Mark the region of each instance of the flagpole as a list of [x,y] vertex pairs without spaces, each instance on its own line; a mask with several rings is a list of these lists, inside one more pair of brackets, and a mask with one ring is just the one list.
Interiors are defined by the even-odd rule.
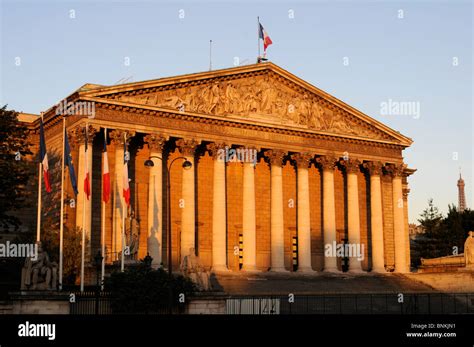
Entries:
[[[40,242],[41,226],[41,221],[42,189],[42,167],[41,154],[40,157],[38,168],[38,180],[39,178],[38,185],[38,193],[37,214],[37,229],[36,242]],[[43,121],[43,112],[41,112],[41,121]]]
[[64,230],[64,180],[65,158],[65,141],[66,131],[65,116],[63,116],[63,145],[62,157],[61,180],[61,201],[60,220],[60,224],[59,257],[59,290],[62,290],[63,280],[63,252]]
[[257,17],[257,38],[258,52],[258,56],[257,60],[261,59],[260,58],[260,26],[259,17]]
[[210,40],[209,45],[209,71],[213,70],[212,69],[212,40]]
[[42,190],[42,164],[40,161],[39,165],[38,174],[39,179],[38,186],[38,193],[37,214],[37,227],[36,242],[39,242],[40,240],[41,219],[41,210]]
[[[86,197],[86,193],[84,190],[83,195],[83,209],[82,234],[81,257],[81,276],[80,291],[83,292],[84,290],[84,278],[85,256],[85,239],[86,211],[86,202],[85,204]],[[88,164],[87,161],[88,161],[86,149],[86,148],[87,143],[84,148],[84,168],[86,168]],[[87,129],[88,125],[86,122],[86,126],[84,130],[85,134],[84,134],[86,138],[85,139],[86,143],[88,141],[87,136]],[[85,174],[87,174],[87,170],[84,170]]]
[[[103,196],[102,197],[102,223],[101,244],[102,260],[101,277],[101,289],[103,292],[104,288],[105,268],[105,214],[106,210],[105,209],[105,202]],[[104,139],[105,143],[104,148],[105,148],[107,140],[107,128],[105,128],[104,131]],[[102,181],[102,196],[104,193],[104,178]],[[103,169],[104,167],[104,162],[103,164]]]
[[[124,196],[123,195],[122,203],[122,240],[121,245],[122,243],[121,260],[121,270],[123,273],[124,269],[124,264],[125,234],[125,207],[126,203],[125,196]],[[126,146],[126,134],[124,131],[124,162],[125,160],[126,152],[125,154]],[[124,189],[124,186],[122,181],[122,190]],[[125,165],[125,163],[122,164]],[[121,194],[124,195],[123,193]]]

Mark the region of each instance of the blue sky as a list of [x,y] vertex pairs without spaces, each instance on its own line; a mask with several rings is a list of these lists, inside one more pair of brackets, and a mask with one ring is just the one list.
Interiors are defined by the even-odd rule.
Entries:
[[[309,82],[413,139],[414,143],[404,154],[406,163],[419,170],[409,180],[411,189],[409,205],[410,221],[416,220],[431,196],[442,212],[446,212],[448,204],[457,202],[456,182],[460,166],[466,183],[467,204],[473,205],[473,91],[472,76],[473,7],[471,1],[298,1],[229,1],[225,2],[197,1],[168,2],[156,1],[13,1],[1,0],[0,103],[20,111],[38,113],[56,103],[85,83],[114,84],[124,78],[137,81],[208,70],[209,39],[213,39],[213,69],[232,67],[236,56],[243,64],[255,61],[257,52],[256,21],[257,15],[274,42],[267,51],[270,60]],[[390,101],[413,102],[420,104],[420,115],[381,115],[381,103]],[[128,57],[130,65],[124,64]]]

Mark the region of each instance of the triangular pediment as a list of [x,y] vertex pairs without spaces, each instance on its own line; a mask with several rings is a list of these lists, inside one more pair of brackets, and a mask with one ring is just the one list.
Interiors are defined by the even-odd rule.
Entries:
[[242,67],[156,80],[95,89],[84,93],[84,96],[110,99],[117,102],[144,106],[215,117],[287,126],[291,128],[349,137],[370,139],[400,144],[406,146],[410,145],[411,140],[342,102],[271,63],[265,63]]

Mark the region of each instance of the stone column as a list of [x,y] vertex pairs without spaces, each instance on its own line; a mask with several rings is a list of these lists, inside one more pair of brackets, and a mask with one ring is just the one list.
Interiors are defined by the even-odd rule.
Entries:
[[292,159],[296,161],[297,169],[297,224],[298,246],[298,272],[312,272],[311,261],[311,241],[310,218],[309,182],[308,173],[308,167],[313,156],[308,153],[300,153],[292,155]]
[[119,130],[114,130],[109,133],[111,140],[115,147],[115,163],[114,168],[113,193],[113,226],[112,249],[114,253],[114,260],[118,260],[118,253],[122,251],[122,234],[123,224],[122,226],[124,208],[123,207],[124,203],[123,194],[123,178],[124,156],[124,141],[126,137],[127,144],[135,134],[134,132]]
[[163,206],[162,202],[163,198],[162,175],[163,171],[163,147],[166,141],[166,138],[157,134],[149,134],[144,137],[144,141],[148,144],[149,151],[149,155],[155,166],[149,168],[148,207],[148,222],[147,245],[147,250],[150,256],[153,258],[152,265],[155,268],[159,267],[162,262],[163,252]]
[[[87,242],[86,253],[86,259],[90,260],[91,252],[91,236],[92,214],[92,210],[93,186],[92,182],[93,168],[93,140],[97,131],[91,124],[87,128],[87,136],[88,142],[87,159],[85,155],[85,141],[86,135],[84,126],[78,126],[73,131],[76,143],[78,146],[79,154],[77,178],[78,194],[76,204],[76,226],[85,230]],[[84,191],[85,169],[86,161],[89,173],[90,193],[89,199],[85,196]],[[86,216],[84,221],[83,212]]]
[[[358,249],[362,252],[360,232],[360,217],[358,189],[358,179],[357,175],[360,170],[360,161],[356,159],[342,160],[341,163],[345,168],[347,180],[347,201],[348,205],[347,209],[348,213],[348,242],[350,245],[350,249],[354,250]],[[361,262],[356,254],[349,254],[349,272],[362,272]]]
[[193,139],[189,140],[185,139],[179,139],[176,144],[182,154],[188,161],[192,163],[192,167],[183,171],[182,180],[182,197],[184,204],[182,211],[181,226],[182,224],[181,235],[181,260],[185,256],[190,254],[190,250],[191,248],[195,249],[195,229],[196,225],[195,220],[195,163],[194,158],[195,150],[198,144],[198,142]]
[[216,272],[223,271],[228,271],[227,264],[227,258],[226,235],[227,230],[226,211],[226,164],[225,159],[222,153],[225,149],[226,145],[225,143],[212,143],[207,145],[207,148],[210,152],[214,161],[213,184],[213,208],[212,231],[212,270]]
[[[247,271],[257,271],[256,260],[256,215],[255,186],[255,164],[252,162],[244,162],[243,165],[243,265],[242,270]],[[254,148],[246,147],[247,151]]]
[[[317,159],[317,162],[321,165],[323,173],[323,223],[324,245],[332,245],[337,242],[336,233],[335,197],[334,190],[334,169],[336,161],[336,158],[329,156],[322,156]],[[331,272],[338,272],[336,255],[329,257],[325,255],[325,260],[324,271]]]
[[402,186],[402,178],[403,172],[406,166],[402,164],[400,165],[389,165],[386,170],[392,175],[393,205],[394,227],[395,265],[395,272],[402,273],[409,272],[409,265],[407,262],[407,234],[405,229],[404,206]]
[[370,177],[370,193],[371,215],[371,231],[372,253],[372,272],[382,273],[386,272],[384,265],[384,245],[382,203],[381,185],[382,163],[380,162],[369,162],[364,164],[364,167],[368,170]]
[[286,154],[286,152],[279,150],[269,150],[264,153],[269,159],[271,166],[271,271],[278,272],[286,271],[284,261],[284,223],[283,194],[282,171],[283,158]]

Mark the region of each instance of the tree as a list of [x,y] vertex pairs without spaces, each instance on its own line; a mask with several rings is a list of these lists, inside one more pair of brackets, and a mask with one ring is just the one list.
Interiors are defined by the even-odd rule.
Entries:
[[448,213],[445,218],[439,213],[438,208],[434,206],[432,198],[428,202],[428,206],[420,216],[419,222],[423,229],[423,233],[417,235],[413,242],[412,262],[414,266],[420,265],[420,258],[433,258],[459,254],[463,252],[464,243],[469,231],[474,229],[474,211],[467,209],[461,213],[457,209],[454,205],[448,205]]
[[424,210],[420,216],[421,217],[418,221],[422,227],[423,232],[415,237],[414,242],[412,258],[413,265],[416,266],[420,264],[420,258],[430,258],[437,257],[439,252],[439,242],[437,234],[443,217],[439,212],[438,208],[434,206],[433,199],[428,199],[428,207]]
[[453,254],[458,253],[462,253],[464,250],[464,243],[468,235],[468,230],[473,230],[474,222],[474,214],[472,210],[467,209],[460,213],[454,205],[449,205],[448,215],[442,221],[439,227],[438,236],[439,242],[440,256]]
[[29,129],[18,120],[18,112],[11,110],[7,110],[7,104],[0,108],[0,227],[9,230],[12,226],[16,231],[21,223],[20,219],[10,213],[18,210],[26,205],[26,198],[28,194],[26,187],[29,177],[33,174],[34,166],[30,161],[25,160],[25,156],[32,154],[28,137]]
[[126,268],[124,272],[114,272],[105,283],[105,289],[111,292],[112,298],[112,309],[114,313],[141,313],[162,313],[167,312],[170,298],[170,291],[172,294],[172,306],[175,308],[180,307],[180,295],[184,295],[185,301],[196,289],[192,281],[182,276],[171,276],[161,268],[154,270],[142,262],[137,266]]

